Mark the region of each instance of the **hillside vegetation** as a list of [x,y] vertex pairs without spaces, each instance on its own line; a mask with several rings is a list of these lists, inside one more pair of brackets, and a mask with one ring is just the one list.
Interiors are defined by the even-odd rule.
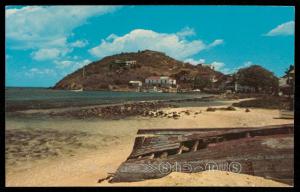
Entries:
[[[116,90],[128,87],[128,82],[132,80],[138,80],[144,82],[145,78],[155,75],[159,75],[177,77],[176,74],[187,70],[191,75],[196,76],[197,74],[204,73],[213,74],[217,76],[222,76],[223,74],[214,70],[209,67],[200,65],[193,65],[176,60],[160,52],[148,50],[130,53],[123,53],[106,57],[98,61],[89,64],[83,68],[81,68],[65,77],[56,84],[53,88],[56,89],[63,89],[67,90],[84,88],[86,90]],[[123,61],[136,60],[136,66],[131,68],[111,67],[117,59]],[[84,69],[84,75],[82,74]]]

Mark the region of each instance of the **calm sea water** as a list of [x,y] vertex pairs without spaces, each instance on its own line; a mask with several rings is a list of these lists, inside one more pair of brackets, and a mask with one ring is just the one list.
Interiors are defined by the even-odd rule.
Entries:
[[121,92],[99,91],[89,91],[77,92],[62,90],[56,90],[41,88],[7,88],[5,91],[6,111],[13,111],[31,109],[40,109],[65,107],[78,106],[85,106],[99,104],[114,104],[132,101],[141,101],[158,100],[179,99],[183,99],[206,96],[203,94],[190,94],[168,93],[151,93],[129,92]]

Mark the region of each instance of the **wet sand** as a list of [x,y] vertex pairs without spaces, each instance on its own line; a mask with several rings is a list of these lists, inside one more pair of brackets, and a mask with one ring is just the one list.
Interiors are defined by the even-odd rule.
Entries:
[[[178,112],[189,110],[189,115],[182,113],[180,118],[176,119],[164,117],[155,118],[143,117],[132,117],[120,120],[103,120],[99,119],[91,120],[61,119],[35,120],[21,119],[6,119],[6,160],[6,186],[97,186],[108,185],[104,183],[96,183],[101,178],[106,177],[108,173],[113,173],[117,168],[129,155],[132,149],[137,130],[141,128],[201,128],[242,127],[271,125],[293,123],[293,120],[283,119],[276,119],[279,114],[279,110],[267,109],[250,109],[250,112],[245,112],[245,109],[239,108],[235,111],[226,111],[218,110],[214,112],[206,111],[207,107],[181,107],[177,108],[166,108],[162,110],[165,112]],[[249,176],[248,183],[242,175],[240,181],[236,180],[237,176],[230,174],[225,176],[221,174],[229,181],[225,183],[220,181],[216,175],[207,175],[195,174],[195,180],[200,179],[193,185],[206,186],[210,186],[213,181],[216,186],[235,186],[239,185],[248,186],[275,186],[279,185],[263,178],[256,180]],[[176,185],[176,180],[169,179],[163,183],[163,179],[150,185],[170,185]],[[140,182],[135,185],[148,185],[148,182]],[[123,186],[130,185],[134,185],[133,183],[122,183]],[[224,107],[229,106],[232,101],[225,104]],[[121,184],[108,184],[112,186]]]

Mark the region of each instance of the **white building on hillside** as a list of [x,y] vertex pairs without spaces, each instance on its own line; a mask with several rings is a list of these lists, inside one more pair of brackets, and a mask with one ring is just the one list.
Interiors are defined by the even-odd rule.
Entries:
[[171,86],[176,85],[176,79],[166,76],[151,76],[145,79],[145,84],[150,85],[156,85],[167,86]]

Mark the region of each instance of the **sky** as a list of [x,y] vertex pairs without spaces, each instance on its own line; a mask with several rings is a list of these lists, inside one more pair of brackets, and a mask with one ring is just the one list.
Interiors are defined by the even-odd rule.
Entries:
[[227,74],[236,72],[240,68],[256,64],[263,66],[274,73],[278,77],[282,76],[289,65],[294,64],[294,32],[295,8],[287,6],[181,6],[176,6],[7,6],[5,18],[5,34],[6,38],[5,47],[5,81],[6,86],[31,87],[48,87],[52,86],[65,76],[86,65],[107,56],[124,52],[134,52],[147,49],[161,51],[178,60],[193,64],[204,63],[213,65],[215,69]]

